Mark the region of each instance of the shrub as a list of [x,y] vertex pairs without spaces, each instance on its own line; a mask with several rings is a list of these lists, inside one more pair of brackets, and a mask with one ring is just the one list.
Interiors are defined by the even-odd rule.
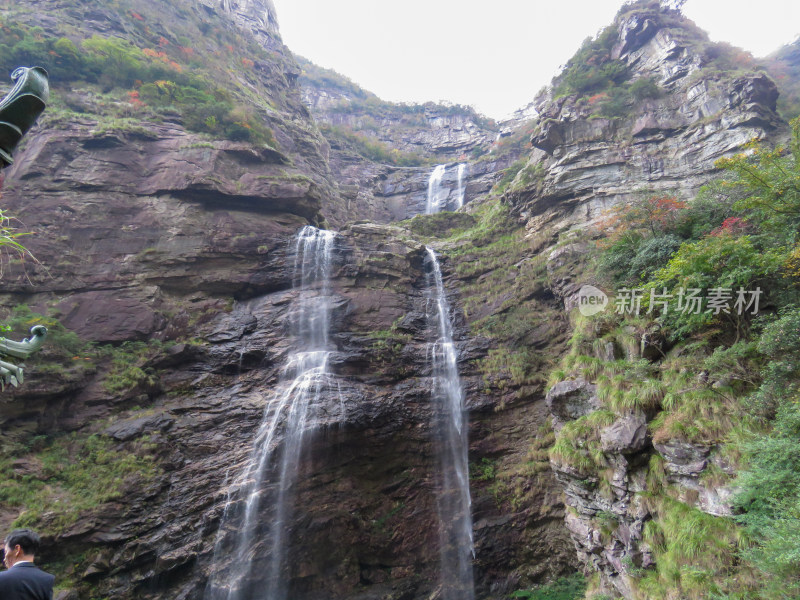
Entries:
[[544,584],[530,590],[519,590],[512,593],[511,598],[527,600],[578,600],[583,598],[587,585],[584,577],[580,572],[573,575],[562,577],[549,584]]
[[115,448],[109,439],[96,435],[73,434],[66,436],[36,440],[32,451],[16,450],[14,459],[29,452],[29,458],[41,466],[41,476],[20,475],[12,469],[10,456],[0,456],[0,470],[3,474],[0,489],[0,503],[6,506],[24,508],[23,512],[14,522],[14,526],[46,526],[49,533],[57,534],[76,521],[81,514],[119,496],[126,485],[153,477],[157,472],[151,458]]
[[662,90],[652,78],[640,78],[630,84],[628,90],[631,96],[637,101],[642,101],[646,99],[652,99],[659,98],[662,94]]
[[[780,266],[780,258],[775,252],[759,252],[750,236],[735,236],[728,233],[716,236],[710,236],[696,242],[683,244],[665,267],[657,271],[652,279],[645,285],[645,289],[667,290],[677,296],[680,290],[698,289],[704,292],[720,288],[732,290],[735,299],[738,290],[768,289],[766,282],[773,278]],[[715,315],[703,306],[699,312],[671,310],[662,316],[662,321],[669,326],[676,337],[684,337],[714,323],[725,326],[733,326],[740,334],[745,323],[753,316],[745,311],[730,310],[728,314],[721,312]]]

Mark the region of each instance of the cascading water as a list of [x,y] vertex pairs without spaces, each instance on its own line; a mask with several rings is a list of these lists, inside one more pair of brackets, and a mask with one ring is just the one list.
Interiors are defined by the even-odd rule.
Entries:
[[[294,288],[299,290],[299,297],[293,306],[292,329],[297,349],[288,359],[277,391],[267,404],[248,464],[230,490],[221,523],[214,554],[214,568],[224,559],[231,558],[229,566],[214,573],[209,580],[205,594],[205,600],[284,600],[287,596],[288,577],[283,573],[288,549],[286,530],[291,517],[291,492],[296,480],[305,434],[312,427],[316,409],[320,408],[326,392],[333,398],[339,395],[327,368],[330,354],[329,329],[331,308],[330,283],[331,257],[335,233],[306,226],[298,234],[295,247]],[[258,521],[261,502],[271,473],[277,483],[270,524],[263,528]],[[265,564],[253,564],[257,546],[263,546],[265,539],[269,550]],[[281,431],[283,443],[277,462],[275,457]]]
[[426,210],[426,214],[433,214],[441,211],[446,203],[450,190],[442,186],[441,183],[445,173],[446,165],[437,165],[432,171],[428,181]]
[[440,531],[441,600],[474,600],[472,562],[474,551],[468,469],[467,415],[464,405],[464,396],[458,371],[456,351],[452,336],[452,326],[439,263],[435,253],[431,248],[426,248],[430,264],[427,289],[427,317],[430,331],[435,340],[428,346],[432,364],[432,394],[434,421],[434,441],[438,462],[436,489]]
[[466,171],[467,165],[466,163],[462,163],[458,165],[457,176],[457,191],[456,208],[460,208],[464,206],[465,193],[464,176]]

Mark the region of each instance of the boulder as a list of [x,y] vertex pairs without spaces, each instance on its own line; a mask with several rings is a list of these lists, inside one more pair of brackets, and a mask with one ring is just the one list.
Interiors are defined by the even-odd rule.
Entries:
[[557,422],[559,428],[564,422],[588,415],[597,410],[602,406],[596,394],[596,385],[586,382],[582,377],[572,380],[560,381],[551,387],[546,396],[547,406],[554,420],[554,427]]
[[604,452],[627,454],[638,452],[645,448],[647,444],[647,423],[644,413],[637,412],[622,417],[609,426],[602,429],[600,433],[601,446]]

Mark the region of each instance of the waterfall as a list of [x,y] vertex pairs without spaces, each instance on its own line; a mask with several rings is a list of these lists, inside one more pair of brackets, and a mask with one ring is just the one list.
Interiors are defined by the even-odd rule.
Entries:
[[434,442],[438,463],[436,482],[436,493],[440,532],[440,555],[442,586],[441,600],[474,600],[472,564],[474,553],[468,468],[467,414],[464,407],[464,396],[458,371],[456,351],[452,336],[452,326],[440,268],[435,252],[427,247],[430,269],[428,275],[426,315],[433,340],[428,346],[432,364],[432,394],[434,422],[433,426]]
[[465,194],[464,177],[467,166],[466,162],[458,165],[457,178],[457,201],[456,207],[457,209],[463,207],[464,204]]
[[426,214],[432,214],[440,212],[444,208],[450,189],[444,188],[441,184],[446,169],[446,165],[437,165],[432,171],[428,181],[426,210]]
[[[299,290],[299,296],[292,306],[291,327],[297,350],[289,356],[276,392],[267,403],[248,464],[230,489],[215,546],[213,567],[217,568],[222,560],[230,559],[230,565],[214,573],[209,579],[204,598],[210,600],[286,600],[288,578],[284,573],[288,544],[286,530],[291,519],[292,491],[296,480],[305,434],[312,426],[316,411],[321,405],[325,392],[331,390],[330,397],[339,397],[327,368],[330,353],[329,330],[331,308],[330,285],[331,257],[335,233],[305,226],[296,237],[294,268],[294,289]],[[271,523],[265,528],[259,524],[260,505],[267,486],[277,487],[271,509]],[[253,564],[256,547],[265,545],[270,549],[266,564]],[[280,453],[276,452],[281,436],[283,441]]]

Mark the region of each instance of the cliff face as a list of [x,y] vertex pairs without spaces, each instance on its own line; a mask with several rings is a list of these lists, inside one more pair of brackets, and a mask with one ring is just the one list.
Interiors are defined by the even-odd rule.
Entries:
[[[577,293],[584,284],[602,285],[591,265],[596,248],[591,229],[610,207],[650,195],[692,200],[701,186],[717,175],[715,160],[741,151],[751,139],[777,143],[786,137],[786,123],[776,114],[777,88],[771,79],[747,56],[713,44],[679,15],[642,2],[622,10],[615,23],[578,54],[579,59],[592,55],[611,73],[622,73],[611,88],[591,89],[577,63],[569,64],[551,91],[536,100],[540,119],[531,140],[535,150],[504,196],[532,238],[561,234],[561,242],[546,249],[548,287],[560,299],[576,330],[565,374],[550,387],[546,397],[557,439],[550,461],[565,494],[567,513],[565,521],[582,563],[595,575],[595,591],[622,597],[662,597],[664,590],[648,592],[640,584],[654,570],[667,542],[651,533],[663,525],[666,514],[731,515],[733,464],[726,453],[724,436],[693,436],[677,425],[670,429],[662,424],[682,418],[641,396],[631,404],[638,408],[609,408],[608,370],[593,371],[590,364],[609,365],[617,361],[640,361],[666,371],[668,343],[656,323],[629,324],[610,334],[614,323],[577,316]],[[726,385],[724,380],[706,383],[715,388]],[[702,388],[704,373],[695,373]]]
[[[52,328],[49,346],[28,366],[26,385],[2,398],[3,466],[7,476],[0,527],[26,523],[44,533],[43,563],[81,597],[198,598],[212,566],[214,543],[231,480],[247,461],[257,427],[289,353],[288,325],[293,307],[293,238],[304,224],[344,223],[368,216],[385,222],[423,212],[430,166],[411,168],[368,160],[349,149],[333,154],[300,100],[295,65],[260,3],[172,3],[168,8],[140,0],[117,7],[44,1],[4,8],[3,21],[20,40],[40,36],[44,54],[57,47],[64,54],[52,59],[54,101],[7,173],[2,205],[37,235],[27,244],[40,262],[14,266],[4,274],[2,302],[20,337],[34,320]],[[423,247],[407,230],[365,224],[348,227],[337,236],[333,282],[335,357],[330,369],[341,384],[334,406],[310,433],[291,530],[289,582],[293,598],[338,598],[429,597],[438,585],[439,558],[430,423],[430,377],[425,316]],[[525,582],[569,571],[574,565],[554,484],[545,485],[509,515],[487,478],[474,488],[478,587],[483,596],[502,594]],[[471,363],[487,353],[486,341],[469,339],[464,321],[456,320],[460,362],[473,413],[476,460],[518,453],[527,428],[537,428],[545,416],[542,403],[497,413],[499,397],[481,397],[483,374]],[[61,60],[75,46],[105,65],[115,55],[91,36],[131,41],[116,48],[131,59],[136,79],[103,77],[89,60],[75,58],[69,69]],[[487,192],[511,157],[507,156],[472,166],[466,186],[467,199]],[[423,143],[442,144],[452,156],[463,151],[464,137],[437,134]],[[212,86],[222,72],[229,72],[228,92]],[[186,98],[209,111],[196,120]],[[253,550],[262,557],[269,547],[266,540]],[[212,101],[194,91],[207,84]],[[43,33],[28,28],[40,15]],[[444,184],[455,188],[453,168]]]
[[607,207],[633,198],[637,190],[672,193],[688,199],[713,175],[715,160],[735,152],[751,139],[778,139],[785,125],[775,112],[778,94],[774,83],[750,61],[738,66],[739,73],[731,74],[719,53],[726,51],[711,44],[704,32],[692,29],[687,21],[670,22],[670,18],[655,12],[633,10],[623,15],[598,44],[606,44],[608,58],[627,71],[627,85],[641,85],[640,92],[610,97],[607,92],[570,94],[567,86],[559,97],[552,98],[552,91],[538,99],[539,127],[530,141],[539,150],[531,155],[529,164],[544,167],[531,183],[521,182],[507,199],[531,220],[547,212],[578,223],[594,220]]
[[303,72],[299,80],[302,90],[303,100],[319,123],[346,128],[377,140],[400,152],[436,158],[443,162],[466,159],[469,154],[488,147],[496,138],[499,127],[493,120],[482,116],[470,107],[457,105],[396,103],[386,102],[334,71],[322,68],[304,59],[299,59]]
[[[304,100],[331,146],[330,166],[345,202],[338,206],[328,206],[327,214],[332,223],[342,224],[359,218],[381,223],[406,219],[425,212],[429,178],[436,164],[449,164],[443,184],[455,198],[456,193],[458,164],[472,163],[463,176],[466,201],[488,192],[497,179],[497,175],[517,158],[516,153],[490,153],[501,127],[468,107],[427,104],[399,104],[384,101],[337,73],[300,59],[303,71],[299,80]],[[478,155],[485,159],[478,163],[473,161]]]
[[[214,566],[213,548],[231,482],[247,462],[255,434],[291,350],[289,324],[298,293],[293,288],[293,236],[306,223],[335,227],[331,366],[338,392],[310,430],[308,450],[300,461],[287,574],[292,598],[436,598],[439,562],[434,495],[423,240],[438,249],[452,307],[460,369],[470,412],[471,479],[478,598],[496,598],[582,567],[598,573],[605,592],[633,597],[632,577],[658,560],[642,535],[655,510],[641,499],[656,474],[678,490],[679,500],[710,514],[729,513],[729,489],[709,484],[708,472],[731,472],[719,446],[651,436],[649,411],[621,413],[574,443],[597,443],[606,463],[604,472],[589,472],[547,455],[568,424],[598,412],[597,382],[588,374],[547,382],[547,375],[577,343],[569,341],[576,293],[584,283],[596,283],[588,268],[592,246],[583,232],[607,207],[633,199],[641,188],[688,198],[715,174],[714,160],[739,150],[751,139],[780,140],[786,125],[775,113],[776,88],[763,73],[741,69],[732,75],[717,47],[670,11],[630,9],[587,51],[602,56],[619,89],[591,90],[578,66],[514,122],[497,127],[460,108],[391,105],[304,62],[305,75],[280,41],[272,2],[153,3],[138,0],[108,5],[33,0],[2,9],[5,23],[41,22],[43,31],[11,33],[44,37],[44,55],[93,35],[122,37],[148,53],[131,53],[148,79],[107,80],[88,62],[76,79],[54,58],[55,101],[7,174],[2,205],[35,233],[27,244],[42,264],[13,265],[4,275],[2,302],[23,329],[37,320],[23,306],[48,316],[52,343],[28,369],[25,386],[2,398],[2,465],[7,473],[0,528],[16,520],[45,532],[44,562],[81,598],[199,598]],[[464,210],[412,220],[405,228],[385,224],[423,213],[430,174],[436,163],[449,165],[442,182],[453,196],[458,163],[466,163]],[[654,330],[631,330],[595,348],[601,360],[652,358],[660,338]],[[97,61],[108,61],[95,44],[81,47]],[[269,539],[252,548],[259,559],[269,554]],[[522,119],[538,113],[533,130]],[[206,109],[197,119],[188,106]]]

